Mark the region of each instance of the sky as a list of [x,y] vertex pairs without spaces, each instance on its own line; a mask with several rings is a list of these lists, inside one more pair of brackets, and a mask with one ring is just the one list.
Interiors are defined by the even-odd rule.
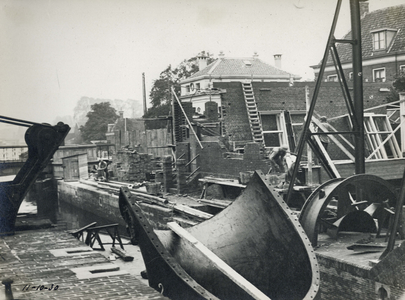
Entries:
[[[137,100],[141,103],[143,98],[142,73],[145,73],[147,100],[153,82],[168,65],[175,67],[184,60],[195,56],[202,51],[209,51],[216,59],[221,50],[228,57],[250,57],[256,52],[263,61],[274,65],[273,54],[282,54],[282,69],[301,76],[303,80],[313,80],[313,71],[309,66],[317,64],[322,58],[336,6],[336,0],[207,0],[201,1],[187,0],[0,0],[0,91],[1,115],[36,122],[56,123],[55,117],[73,115],[73,110],[80,97],[108,99]],[[350,30],[349,0],[344,0],[335,37],[341,37]],[[405,0],[369,0],[370,11],[399,4],[405,4]]]

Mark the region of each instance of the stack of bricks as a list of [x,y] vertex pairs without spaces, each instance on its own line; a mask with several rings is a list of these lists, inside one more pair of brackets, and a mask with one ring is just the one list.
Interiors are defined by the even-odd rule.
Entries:
[[146,180],[146,173],[151,173],[151,159],[149,154],[143,153],[138,153],[134,151],[120,150],[114,156],[113,160],[114,162],[112,166],[114,175],[118,181],[131,182],[141,182]]

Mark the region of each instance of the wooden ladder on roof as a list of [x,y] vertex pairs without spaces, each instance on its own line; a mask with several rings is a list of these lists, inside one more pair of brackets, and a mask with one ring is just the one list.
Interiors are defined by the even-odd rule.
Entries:
[[250,127],[253,139],[253,141],[260,144],[264,145],[264,140],[263,131],[258,111],[254,94],[251,82],[242,82],[242,87],[246,106]]

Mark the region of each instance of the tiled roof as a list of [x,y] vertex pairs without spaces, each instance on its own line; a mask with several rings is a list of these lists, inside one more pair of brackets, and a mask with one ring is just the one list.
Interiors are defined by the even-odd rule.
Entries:
[[[362,47],[362,55],[363,59],[372,58],[372,57],[392,55],[396,52],[405,52],[405,5],[399,5],[373,11],[365,15],[361,21]],[[398,30],[391,43],[385,50],[379,51],[373,51],[373,40],[371,32],[380,29],[393,29]],[[352,60],[352,47],[348,44],[337,44],[337,48],[341,62],[347,62]],[[350,32],[342,39],[351,39],[351,32]],[[329,55],[328,64],[333,63],[332,59]]]
[[195,78],[203,76],[220,76],[224,77],[231,76],[272,76],[274,77],[279,76],[284,79],[293,76],[295,79],[297,76],[284,71],[277,68],[264,62],[257,58],[223,58],[219,58],[202,70],[197,72],[188,78],[189,79]]

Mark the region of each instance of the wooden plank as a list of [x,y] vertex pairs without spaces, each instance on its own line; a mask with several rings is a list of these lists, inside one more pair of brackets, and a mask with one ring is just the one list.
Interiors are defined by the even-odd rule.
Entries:
[[[396,129],[390,133],[384,141],[366,158],[366,161],[371,159],[371,157],[377,153],[380,149],[380,148],[384,147],[385,143],[390,140],[392,136],[396,133],[397,130],[401,128],[405,120],[405,118]],[[398,153],[398,157],[402,158],[402,154],[399,150]],[[395,149],[396,150],[398,150],[398,148],[394,148],[393,146],[390,146]],[[395,153],[395,151],[392,152]],[[396,139],[395,140],[396,142]]]
[[210,250],[206,247],[194,237],[187,231],[174,222],[166,223],[170,229],[179,236],[191,244],[197,249],[205,256],[225,275],[240,287],[251,296],[255,299],[267,300],[271,300],[271,299],[238,273]]
[[76,235],[79,233],[80,233],[91,227],[95,226],[97,223],[98,222],[93,222],[83,227],[78,229],[68,230],[67,232],[75,236]]
[[89,178],[88,169],[88,163],[87,154],[82,154],[84,155],[78,155],[78,160],[79,174],[79,178],[83,179],[87,179]]
[[241,184],[231,181],[222,180],[216,179],[203,178],[198,180],[201,182],[206,183],[208,183],[221,185],[228,186],[243,188],[246,188],[246,185]]
[[[373,174],[378,176],[386,180],[398,179],[402,179],[403,166],[405,166],[405,158],[397,158],[399,159],[375,160],[370,160],[366,161],[365,165],[367,174]],[[354,166],[354,162],[340,161],[335,161],[335,165],[338,169],[342,177],[348,177],[353,175],[355,167]]]
[[215,199],[210,200],[206,199],[202,199],[198,201],[204,204],[207,204],[216,207],[221,208],[225,208],[230,205],[233,201],[227,200],[213,200]]
[[114,247],[113,248],[112,246],[111,251],[116,254],[122,259],[125,261],[133,261],[135,257],[131,256],[128,255],[122,251],[121,250]]
[[314,138],[318,146],[322,152],[326,159],[330,167],[334,173],[337,179],[341,177],[339,173],[329,155],[322,144],[322,143],[320,140],[319,136],[315,135],[314,134]]
[[190,215],[198,217],[204,219],[209,219],[214,215],[207,213],[203,212],[199,210],[195,209],[183,204],[178,204],[173,206],[173,209]]

